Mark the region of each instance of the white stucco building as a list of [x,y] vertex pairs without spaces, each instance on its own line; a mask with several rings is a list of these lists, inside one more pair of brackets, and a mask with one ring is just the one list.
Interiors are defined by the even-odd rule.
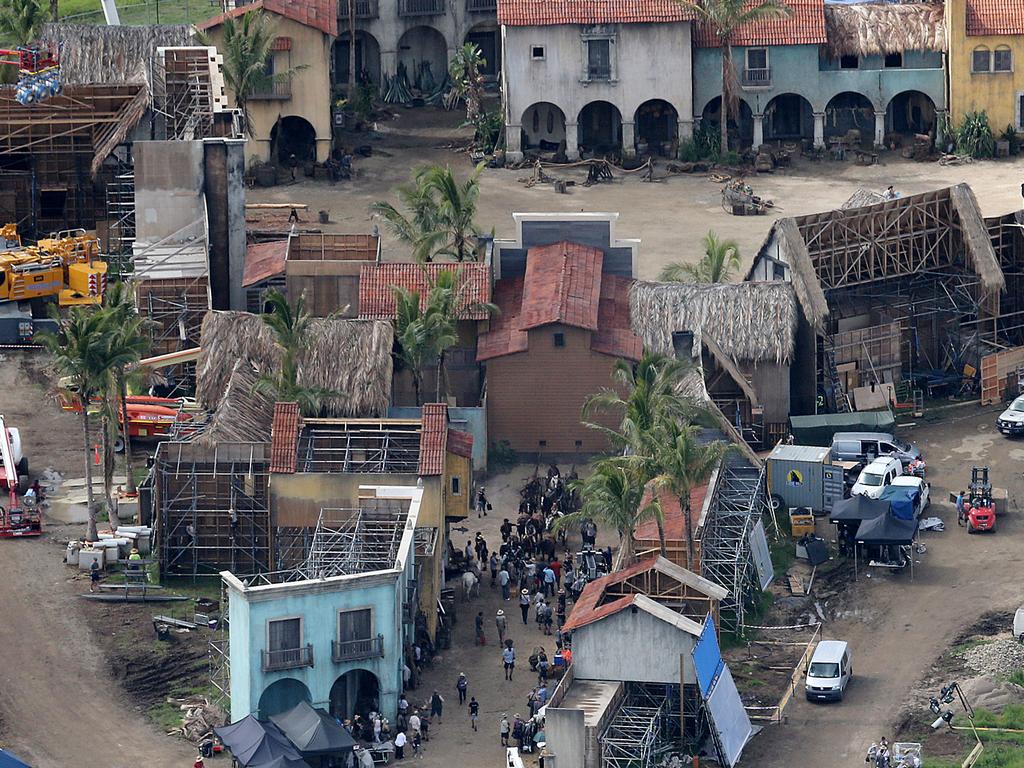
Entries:
[[498,0],[498,15],[502,37],[502,68],[508,159],[519,161],[525,148],[545,147],[555,150],[564,140],[566,157],[577,160],[581,153],[621,150],[627,156],[635,155],[638,145],[653,153],[669,154],[678,140],[692,135],[693,117],[692,95],[691,12],[674,0],[650,0],[641,4],[627,0],[610,0],[597,4],[583,0]]

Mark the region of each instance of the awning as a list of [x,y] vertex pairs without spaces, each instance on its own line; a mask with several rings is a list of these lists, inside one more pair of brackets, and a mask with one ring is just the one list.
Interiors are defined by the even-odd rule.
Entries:
[[341,754],[351,750],[355,743],[351,735],[326,712],[312,707],[309,703],[303,701],[284,713],[271,717],[271,722],[279,728],[303,756]]
[[251,714],[237,722],[213,730],[230,751],[235,759],[243,766],[256,768],[281,757],[300,760],[302,756],[277,726],[270,722],[259,721],[255,716]]
[[890,507],[889,502],[878,499],[873,499],[864,495],[856,495],[843,499],[835,503],[829,518],[831,523],[858,523],[865,520],[871,520],[887,513]]

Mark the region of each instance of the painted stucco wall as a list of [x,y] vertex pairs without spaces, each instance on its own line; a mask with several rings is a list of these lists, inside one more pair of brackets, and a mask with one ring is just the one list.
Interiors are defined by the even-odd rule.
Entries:
[[[290,116],[302,117],[311,124],[316,134],[317,160],[322,162],[329,157],[332,135],[331,110],[331,53],[332,39],[320,31],[274,14],[270,14],[274,21],[276,36],[291,38],[291,51],[275,51],[275,71],[280,72],[305,67],[291,76],[290,98],[268,98],[250,97],[248,105],[251,118],[248,155],[265,161],[271,159],[271,131],[280,118]],[[223,29],[219,27],[209,32],[214,45],[223,53]],[[229,98],[234,99],[228,88]]]
[[[482,472],[487,468],[487,424],[486,411],[484,407],[463,407],[448,408],[449,427],[471,434],[474,438],[473,447],[473,470]],[[388,418],[417,419],[421,418],[422,408],[414,406],[393,406],[388,409]]]
[[[693,636],[639,609],[628,608],[615,614],[575,630],[573,634],[573,666],[577,680],[602,680],[668,683],[679,683],[681,655],[684,663],[685,684],[696,682],[690,654],[695,640]],[[643,638],[642,646],[636,643],[636,638]]]
[[[950,117],[954,126],[959,125],[965,113],[978,110],[987,111],[990,127],[998,135],[1009,123],[1021,130],[1021,117],[1018,104],[1024,89],[1024,36],[966,36],[966,0],[947,0],[945,15],[949,40],[948,62],[951,106]],[[1000,47],[1009,47],[1012,53],[1012,72],[972,73],[972,54],[977,47],[986,47],[990,52]]]
[[[585,80],[586,48],[580,35],[596,28],[571,25],[536,27],[503,27],[503,80],[506,90],[506,120],[510,157],[520,154],[520,130],[524,125],[524,112],[537,102],[556,105],[564,118],[564,125],[556,118],[552,136],[567,136],[567,154],[572,157],[576,145],[579,114],[587,104],[597,101],[608,101],[618,109],[623,123],[623,148],[632,150],[636,110],[650,99],[664,100],[674,107],[678,115],[680,137],[688,136],[692,127],[691,40],[690,23],[612,25],[601,28],[615,33],[612,49],[612,81]],[[538,46],[544,47],[544,60],[533,60],[532,49]],[[651,66],[651,51],[657,51],[657,66]],[[528,120],[527,127],[532,135],[532,121]]]

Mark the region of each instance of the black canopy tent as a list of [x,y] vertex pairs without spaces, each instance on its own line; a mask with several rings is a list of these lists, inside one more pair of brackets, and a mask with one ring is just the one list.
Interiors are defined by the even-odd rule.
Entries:
[[277,726],[271,722],[259,721],[255,716],[250,714],[238,722],[214,729],[215,733],[221,740],[241,766],[257,768],[282,757],[301,762],[302,756]]
[[834,505],[829,519],[831,523],[859,523],[863,521],[874,519],[888,512],[890,508],[889,502],[859,494],[837,501]]
[[[885,514],[871,519],[862,521],[859,525],[855,539],[857,544],[872,547],[877,547],[886,551],[891,547],[896,547],[901,550],[907,550],[905,554],[909,560],[911,571],[911,579],[913,579],[913,544],[916,538],[919,526],[918,520],[905,520],[896,518],[889,514]],[[895,564],[878,563],[869,560],[869,565],[873,564],[891,567],[903,567]],[[857,557],[855,548],[855,575],[856,573]]]
[[304,700],[288,711],[271,717],[271,722],[277,726],[300,753],[303,758],[325,758],[333,756],[344,756],[351,751],[355,744],[353,737],[326,712],[313,707]]
[[285,756],[280,756],[273,759],[268,762],[256,764],[251,764],[250,768],[309,768],[309,764],[305,760],[293,758]]

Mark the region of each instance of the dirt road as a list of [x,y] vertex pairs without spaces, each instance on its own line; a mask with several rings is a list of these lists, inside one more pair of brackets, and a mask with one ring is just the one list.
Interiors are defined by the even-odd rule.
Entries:
[[[654,279],[666,262],[694,260],[700,256],[700,238],[710,229],[738,241],[746,268],[776,217],[826,211],[842,204],[861,186],[880,192],[891,183],[904,196],[965,182],[973,187],[985,216],[1000,214],[1020,208],[1020,160],[989,161],[954,167],[908,161],[884,152],[879,166],[859,166],[852,162],[811,162],[798,159],[792,168],[769,174],[752,174],[748,180],[759,195],[774,200],[777,206],[768,216],[736,217],[722,211],[719,185],[703,175],[678,175],[661,182],[645,183],[636,176],[617,175],[616,181],[583,188],[587,170],[549,169],[554,177],[577,180],[567,194],[557,194],[549,184],[528,188],[518,180],[532,176],[532,169],[484,171],[476,220],[486,231],[493,227],[498,238],[516,236],[512,212],[541,211],[619,212],[616,236],[641,239],[637,278]],[[378,222],[369,215],[368,205],[382,198],[397,203],[396,186],[408,182],[412,168],[425,163],[447,164],[468,176],[471,166],[467,155],[453,152],[448,145],[465,143],[466,132],[455,129],[462,117],[431,109],[401,110],[396,119],[380,123],[380,141],[360,133],[352,143],[373,145],[374,156],[356,159],[357,179],[330,186],[324,182],[301,181],[297,184],[247,191],[248,202],[293,202],[309,204],[309,219],[315,223],[317,210],[329,210],[332,223],[323,227],[329,231],[366,233]],[[408,251],[384,231],[384,259],[408,260]],[[665,174],[663,161],[657,174]]]
[[[190,764],[195,752],[183,742],[164,737],[135,710],[103,664],[102,651],[86,627],[79,594],[86,589],[85,582],[68,583],[73,572],[63,565],[60,541],[80,534],[78,529],[51,525],[43,539],[0,541],[0,741],[36,768],[65,768],[72,765],[88,766],[176,768]],[[10,426],[20,426],[33,473],[50,466],[59,471],[82,475],[79,422],[45,397],[36,364],[40,353],[8,353],[0,369],[0,412],[7,416]]]
[[[825,625],[824,638],[848,640],[853,650],[855,677],[845,700],[837,704],[810,704],[799,695],[787,710],[788,724],[766,728],[749,746],[741,764],[761,768],[863,765],[866,748],[883,735],[893,740],[892,724],[915,684],[961,629],[989,610],[1012,610],[1023,602],[1024,560],[1021,556],[1024,521],[1019,505],[1024,489],[1020,473],[1024,443],[1014,442],[996,433],[992,425],[999,410],[980,410],[968,405],[939,424],[905,432],[903,436],[918,443],[926,455],[933,502],[930,513],[945,519],[947,531],[922,535],[928,551],[917,558],[914,582],[906,573],[895,576],[873,574],[871,580],[862,577],[846,600],[854,608],[838,621]],[[995,486],[1008,488],[1010,513],[999,520],[996,534],[968,536],[956,523],[955,511],[946,501],[949,491],[967,482],[972,464],[990,465]],[[923,722],[931,720],[926,697],[914,703]]]

